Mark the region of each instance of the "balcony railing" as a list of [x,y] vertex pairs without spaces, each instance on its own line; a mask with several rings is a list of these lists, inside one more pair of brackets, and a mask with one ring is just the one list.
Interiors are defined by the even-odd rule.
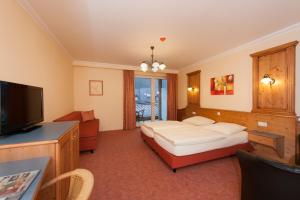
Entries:
[[[151,118],[151,103],[149,102],[136,102],[136,110],[137,112],[144,111],[143,114],[144,121],[145,120],[150,120]],[[159,109],[159,103],[155,103],[155,119],[159,119],[160,114]]]

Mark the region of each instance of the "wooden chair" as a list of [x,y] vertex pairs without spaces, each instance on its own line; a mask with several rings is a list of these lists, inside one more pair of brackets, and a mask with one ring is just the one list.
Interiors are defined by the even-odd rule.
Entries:
[[77,169],[73,171],[72,171],[62,174],[43,185],[41,189],[44,189],[64,179],[69,178],[70,178],[70,185],[68,195],[66,200],[88,200],[93,188],[94,182],[94,178],[93,174],[89,171],[85,169]]

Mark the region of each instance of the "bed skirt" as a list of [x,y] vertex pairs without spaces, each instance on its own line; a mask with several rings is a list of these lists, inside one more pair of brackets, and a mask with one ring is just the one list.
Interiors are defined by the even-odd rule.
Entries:
[[157,144],[153,138],[146,136],[141,130],[141,137],[172,169],[176,169],[187,166],[191,165],[221,158],[227,157],[235,154],[237,150],[242,149],[248,151],[253,151],[254,149],[250,143],[245,143],[223,148],[199,153],[190,155],[182,156],[176,156],[170,153]]

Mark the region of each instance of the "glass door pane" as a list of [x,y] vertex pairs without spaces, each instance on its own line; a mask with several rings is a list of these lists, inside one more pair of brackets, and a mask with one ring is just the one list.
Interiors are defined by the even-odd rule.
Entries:
[[154,109],[155,120],[167,120],[167,80],[163,79],[155,79],[155,89],[154,94],[155,98]]
[[153,121],[156,120],[167,120],[167,80],[150,77],[135,77],[135,90],[136,112],[136,120],[138,126],[142,122],[149,120]]
[[151,78],[146,78],[136,77],[135,80],[135,90],[136,110],[136,121],[138,122],[142,122],[147,120],[151,120],[152,114],[152,98],[151,81],[152,83]]

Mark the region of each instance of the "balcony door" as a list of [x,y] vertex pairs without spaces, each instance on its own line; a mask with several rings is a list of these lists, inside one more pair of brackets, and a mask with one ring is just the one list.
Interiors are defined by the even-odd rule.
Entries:
[[158,120],[167,120],[167,80],[163,78],[136,76],[135,79],[135,89],[136,111],[136,118],[137,123],[140,123],[149,120],[153,121]]

